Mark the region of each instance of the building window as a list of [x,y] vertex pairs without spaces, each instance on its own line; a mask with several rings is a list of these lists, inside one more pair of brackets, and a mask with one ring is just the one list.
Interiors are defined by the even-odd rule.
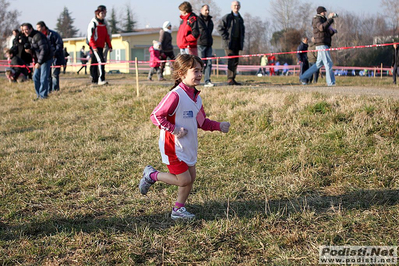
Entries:
[[116,50],[112,50],[112,52],[110,54],[110,59],[113,60],[119,61],[120,60],[126,60],[126,53],[125,49],[114,49]]

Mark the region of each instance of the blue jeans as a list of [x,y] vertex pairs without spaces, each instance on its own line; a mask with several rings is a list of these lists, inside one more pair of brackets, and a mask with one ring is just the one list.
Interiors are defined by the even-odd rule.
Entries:
[[51,87],[49,87],[49,91],[59,91],[60,87],[59,84],[59,77],[61,70],[61,66],[55,66],[55,67],[51,69],[51,73],[50,80]]
[[50,59],[42,64],[39,69],[35,69],[33,75],[33,80],[35,88],[37,95],[38,98],[47,98],[49,91],[49,79],[51,68],[52,63],[52,59]]
[[[205,84],[206,84],[211,82],[210,77],[212,69],[212,60],[206,60],[205,62],[204,60],[205,66],[203,70],[204,76],[204,80]],[[212,47],[210,47],[198,45],[199,56],[201,59],[204,58],[212,57]]]
[[[308,81],[313,74],[314,73],[320,69],[323,65],[325,66],[326,74],[326,81],[328,86],[331,86],[335,84],[335,77],[332,69],[333,65],[332,59],[329,51],[318,51],[318,54],[316,63],[310,67],[307,71],[300,76],[300,79],[304,81]],[[330,48],[326,45],[322,45],[320,46],[316,46],[316,50],[321,50]]]

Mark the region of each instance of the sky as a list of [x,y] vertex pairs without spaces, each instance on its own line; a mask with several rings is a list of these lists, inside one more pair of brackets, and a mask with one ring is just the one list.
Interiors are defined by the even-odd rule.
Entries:
[[[19,23],[28,22],[35,26],[38,21],[44,21],[50,29],[54,29],[58,18],[65,7],[67,7],[74,21],[74,26],[85,36],[88,23],[94,16],[94,11],[98,5],[105,5],[108,10],[108,18],[113,7],[118,14],[125,9],[128,4],[133,12],[134,20],[137,21],[137,28],[154,27],[162,27],[163,22],[168,20],[176,27],[179,23],[179,14],[178,6],[183,0],[126,0],[119,1],[111,0],[94,1],[96,0],[41,0],[36,2],[31,0],[7,0],[10,4],[9,10],[20,10]],[[383,14],[383,11],[380,5],[381,0],[358,0],[354,1],[342,0],[298,0],[303,3],[307,2],[314,5],[315,15],[317,6],[324,6],[330,12],[334,12],[338,13],[342,10],[349,11],[359,15]],[[270,8],[271,0],[242,0],[240,14],[249,13],[254,17],[257,16],[263,19],[271,19]],[[230,12],[231,0],[213,0],[221,10],[221,16]]]

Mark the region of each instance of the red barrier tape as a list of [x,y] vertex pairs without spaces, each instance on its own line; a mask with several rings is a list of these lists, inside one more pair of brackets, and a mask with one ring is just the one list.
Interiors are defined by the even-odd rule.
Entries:
[[[302,53],[324,51],[335,51],[351,49],[356,49],[369,48],[378,47],[391,46],[394,44],[399,44],[399,43],[388,43],[384,44],[364,45],[356,46],[340,47],[316,50],[298,51],[283,52],[271,53],[266,53],[246,55],[225,56],[219,57],[212,57],[202,58],[202,60],[224,59],[239,58],[259,57],[261,56],[272,55],[295,54]],[[120,63],[135,63],[135,61],[131,60],[130,61],[126,60],[110,60],[109,59],[110,63],[102,63],[90,64],[93,65],[102,65]],[[165,62],[172,62],[175,60],[159,60],[158,62],[160,63]],[[141,64],[146,64],[150,63],[150,61],[136,61]],[[0,65],[0,66],[13,67],[25,67],[23,66]],[[51,66],[54,67],[63,67],[61,66]],[[275,67],[284,67],[282,66],[272,66]],[[81,64],[74,64],[77,65],[81,66]],[[116,62],[111,62],[111,61],[115,61]]]

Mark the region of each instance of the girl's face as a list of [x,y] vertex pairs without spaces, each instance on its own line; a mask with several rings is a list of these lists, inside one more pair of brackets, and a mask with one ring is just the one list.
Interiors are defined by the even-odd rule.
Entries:
[[194,67],[195,68],[190,68],[187,72],[182,78],[182,82],[188,86],[190,87],[194,87],[201,84],[200,83],[202,78],[202,68],[201,66],[197,61]]

